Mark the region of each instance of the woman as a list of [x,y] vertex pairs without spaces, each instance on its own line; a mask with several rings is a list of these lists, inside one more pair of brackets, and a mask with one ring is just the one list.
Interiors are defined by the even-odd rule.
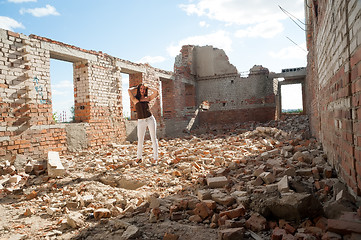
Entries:
[[[148,127],[150,134],[152,142],[153,150],[153,163],[158,163],[158,144],[156,134],[156,121],[149,108],[149,102],[154,99],[158,96],[158,91],[155,89],[149,89],[152,91],[152,95],[148,96],[148,88],[143,84],[139,84],[138,86],[129,88],[128,91],[131,100],[135,106],[137,114],[138,123],[137,128],[138,143],[137,150],[137,158],[136,162],[139,163],[142,161],[142,154],[144,138],[147,126]],[[135,97],[132,92],[132,91],[137,89]]]

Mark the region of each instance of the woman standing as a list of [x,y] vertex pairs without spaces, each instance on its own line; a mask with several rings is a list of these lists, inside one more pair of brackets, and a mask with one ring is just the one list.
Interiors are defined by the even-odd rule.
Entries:
[[[148,88],[143,84],[139,84],[138,86],[129,88],[128,91],[131,100],[135,106],[137,114],[138,123],[137,128],[138,143],[137,148],[137,158],[136,162],[139,163],[142,161],[142,154],[144,138],[147,126],[150,133],[153,149],[153,163],[158,163],[158,144],[156,134],[156,121],[149,108],[149,102],[154,99],[158,96],[158,91],[155,89],[149,88],[153,93],[148,97]],[[131,92],[136,89],[136,96]]]

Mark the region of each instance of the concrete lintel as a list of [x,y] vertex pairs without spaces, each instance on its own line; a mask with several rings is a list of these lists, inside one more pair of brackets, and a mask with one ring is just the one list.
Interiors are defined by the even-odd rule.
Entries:
[[116,61],[116,64],[115,64],[120,70],[120,72],[129,74],[140,73],[146,73],[146,69],[145,66],[137,65],[136,63],[128,62]]
[[183,83],[191,85],[196,85],[196,82],[185,78],[182,78],[181,81]]
[[156,72],[156,75],[160,78],[166,79],[169,80],[173,80],[175,79],[174,74],[165,74],[167,73]]
[[289,69],[283,69],[283,72],[279,73],[271,73],[268,75],[272,78],[279,78],[290,79],[294,79],[305,78],[307,72],[306,68],[301,68],[297,69],[297,68],[295,69],[291,69],[290,71],[286,71]]
[[301,84],[305,82],[305,79],[303,78],[298,78],[296,79],[288,79],[283,81],[279,81],[278,84],[280,85],[284,85],[297,84],[301,83]]
[[93,54],[87,53],[76,49],[70,48],[66,46],[62,46],[58,44],[54,43],[46,42],[41,42],[41,47],[50,51],[50,57],[55,59],[72,62],[76,62],[84,60],[84,59],[93,61],[97,61],[97,56]]

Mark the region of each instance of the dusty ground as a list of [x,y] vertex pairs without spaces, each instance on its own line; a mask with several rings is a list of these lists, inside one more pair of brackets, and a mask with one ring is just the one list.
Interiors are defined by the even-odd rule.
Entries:
[[[343,191],[344,187],[327,164],[321,145],[309,135],[308,122],[306,117],[294,117],[282,122],[273,121],[264,125],[253,123],[237,126],[209,129],[207,134],[197,135],[189,135],[183,138],[159,140],[161,162],[156,166],[146,163],[135,165],[136,143],[112,144],[96,151],[85,151],[60,157],[67,171],[65,176],[50,179],[45,171],[39,170],[39,162],[27,158],[37,170],[28,174],[11,172],[9,164],[2,165],[0,204],[0,239],[199,239],[240,239],[230,236],[220,236],[223,229],[240,228],[244,239],[270,239],[274,226],[283,227],[279,219],[285,220],[297,230],[288,234],[293,236],[304,234],[305,227],[316,227],[318,220],[339,216],[339,211],[331,210],[336,208],[348,211],[356,211],[358,203]],[[282,210],[287,205],[278,205],[277,201],[296,194],[309,194],[317,205],[317,209],[312,209],[308,206],[301,206],[300,212],[296,209],[292,216]],[[208,198],[216,207],[201,218],[195,214],[196,204]],[[241,206],[246,212],[223,222],[214,217]],[[226,176],[228,182],[219,188],[210,187],[207,179],[218,176]],[[267,222],[254,225],[248,221],[256,213],[260,213]],[[319,231],[307,239],[320,239],[327,230],[318,225]],[[286,190],[280,190],[279,183],[286,174],[289,182]],[[149,158],[152,153],[151,143],[146,141],[144,152]],[[273,178],[261,178],[256,172],[272,173]],[[340,193],[344,196],[341,201],[337,201],[336,194]],[[311,215],[305,217],[302,211]],[[276,201],[268,204],[269,199]],[[211,197],[204,197],[209,193]]]

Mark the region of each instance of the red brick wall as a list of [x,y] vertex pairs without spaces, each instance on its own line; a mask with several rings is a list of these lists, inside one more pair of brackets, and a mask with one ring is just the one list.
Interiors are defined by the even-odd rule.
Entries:
[[261,122],[265,122],[271,120],[275,118],[275,107],[270,107],[262,108],[258,108],[240,109],[235,110],[217,111],[206,111],[200,112],[199,117],[199,121],[203,124],[207,125],[218,124],[230,124],[256,120]]
[[162,80],[162,89],[163,109],[163,118],[166,119],[170,119],[175,118],[176,115],[174,98],[175,94],[174,83],[174,81],[170,80]]
[[52,116],[52,111],[49,72],[50,60],[49,51],[38,51],[37,44],[40,45],[37,41],[31,41],[27,36],[9,31],[2,30],[4,38],[0,39],[2,46],[1,50],[6,58],[4,65],[9,68],[0,70],[5,77],[0,79],[0,157],[8,158],[13,157],[17,154],[25,154],[34,158],[40,158],[45,157],[48,151],[55,151],[64,152],[66,149],[65,130],[63,127],[49,126],[54,123]]
[[[354,150],[355,166],[351,166],[356,168],[356,178],[358,190],[361,191],[361,132],[361,47],[360,45],[352,56],[350,60],[351,64],[351,91],[352,97],[353,115],[355,116],[353,124],[354,142],[355,148]],[[346,138],[351,142],[351,137],[349,133]]]
[[[309,51],[308,60],[306,86],[306,103],[308,107],[312,132],[322,143],[328,157],[328,161],[332,164],[343,180],[357,195],[361,195],[361,164],[360,151],[361,147],[360,140],[361,129],[360,124],[361,80],[361,47],[357,39],[361,32],[361,26],[359,17],[361,13],[361,7],[356,0],[335,1],[331,7],[329,1],[317,1],[317,10],[314,5],[307,9],[306,16],[307,24],[307,46]],[[335,14],[334,9],[338,9],[338,14]]]

